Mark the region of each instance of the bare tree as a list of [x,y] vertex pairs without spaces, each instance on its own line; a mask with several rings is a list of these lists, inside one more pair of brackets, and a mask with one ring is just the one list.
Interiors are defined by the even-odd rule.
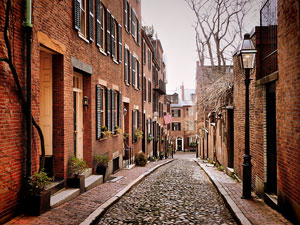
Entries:
[[205,63],[205,60],[209,62],[211,66],[223,67],[231,63],[231,57],[226,57],[233,48],[237,46],[237,38],[241,39],[243,32],[244,19],[246,14],[249,9],[249,4],[253,1],[245,0],[185,0],[186,2],[195,14],[196,20],[196,24],[195,28],[196,34],[196,42],[199,60],[203,67]]

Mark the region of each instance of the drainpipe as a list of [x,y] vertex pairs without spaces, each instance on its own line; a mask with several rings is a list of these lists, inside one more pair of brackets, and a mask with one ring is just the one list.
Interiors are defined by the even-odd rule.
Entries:
[[26,115],[27,141],[27,145],[26,172],[26,177],[30,177],[32,173],[32,117],[31,96],[31,48],[32,40],[32,26],[33,28],[32,19],[32,1],[30,0],[26,0],[26,20],[24,23],[26,39],[26,57],[27,77],[26,81],[27,87],[26,85],[27,100]]

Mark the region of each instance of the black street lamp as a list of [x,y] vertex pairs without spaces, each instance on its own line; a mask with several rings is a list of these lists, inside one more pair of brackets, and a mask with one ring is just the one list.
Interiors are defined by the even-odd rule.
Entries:
[[250,38],[250,34],[244,34],[244,39],[242,43],[241,47],[238,53],[240,59],[241,67],[245,72],[245,128],[245,152],[243,156],[244,160],[242,165],[243,167],[243,190],[242,199],[251,199],[251,166],[252,168],[251,161],[250,151],[249,126],[249,86],[251,81],[250,76],[250,71],[254,68],[255,56],[257,51],[256,51],[251,39]]

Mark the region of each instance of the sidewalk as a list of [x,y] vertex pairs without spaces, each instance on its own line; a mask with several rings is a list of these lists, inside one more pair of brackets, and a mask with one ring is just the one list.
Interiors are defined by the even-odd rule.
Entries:
[[105,209],[115,202],[134,185],[156,169],[161,166],[172,161],[172,159],[163,160],[149,163],[146,167],[135,167],[130,170],[121,170],[112,175],[117,177],[124,176],[116,182],[107,182],[98,186],[70,201],[65,203],[64,204],[45,213],[38,217],[30,217],[22,215],[17,217],[5,224],[8,225],[16,224],[53,225],[63,225],[71,224],[69,225],[82,224],[89,224],[100,214],[105,211]]
[[237,181],[226,175],[222,171],[218,171],[212,164],[207,163],[202,160],[195,160],[198,164],[206,173],[214,184],[222,196],[225,202],[241,224],[267,225],[286,224],[293,224],[286,219],[278,212],[267,205],[253,193],[252,194],[253,199],[249,200],[241,199],[242,193],[242,184],[237,182]]

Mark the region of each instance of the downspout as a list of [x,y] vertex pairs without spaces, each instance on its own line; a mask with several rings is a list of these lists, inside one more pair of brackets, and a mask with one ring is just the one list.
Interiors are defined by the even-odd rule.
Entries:
[[26,0],[26,20],[24,24],[23,24],[25,28],[26,42],[26,66],[27,70],[26,72],[27,76],[26,81],[27,104],[26,111],[26,118],[27,140],[27,144],[26,171],[26,176],[27,178],[31,176],[32,174],[32,121],[31,90],[31,66],[32,34],[32,26],[33,28],[32,19],[32,0]]

